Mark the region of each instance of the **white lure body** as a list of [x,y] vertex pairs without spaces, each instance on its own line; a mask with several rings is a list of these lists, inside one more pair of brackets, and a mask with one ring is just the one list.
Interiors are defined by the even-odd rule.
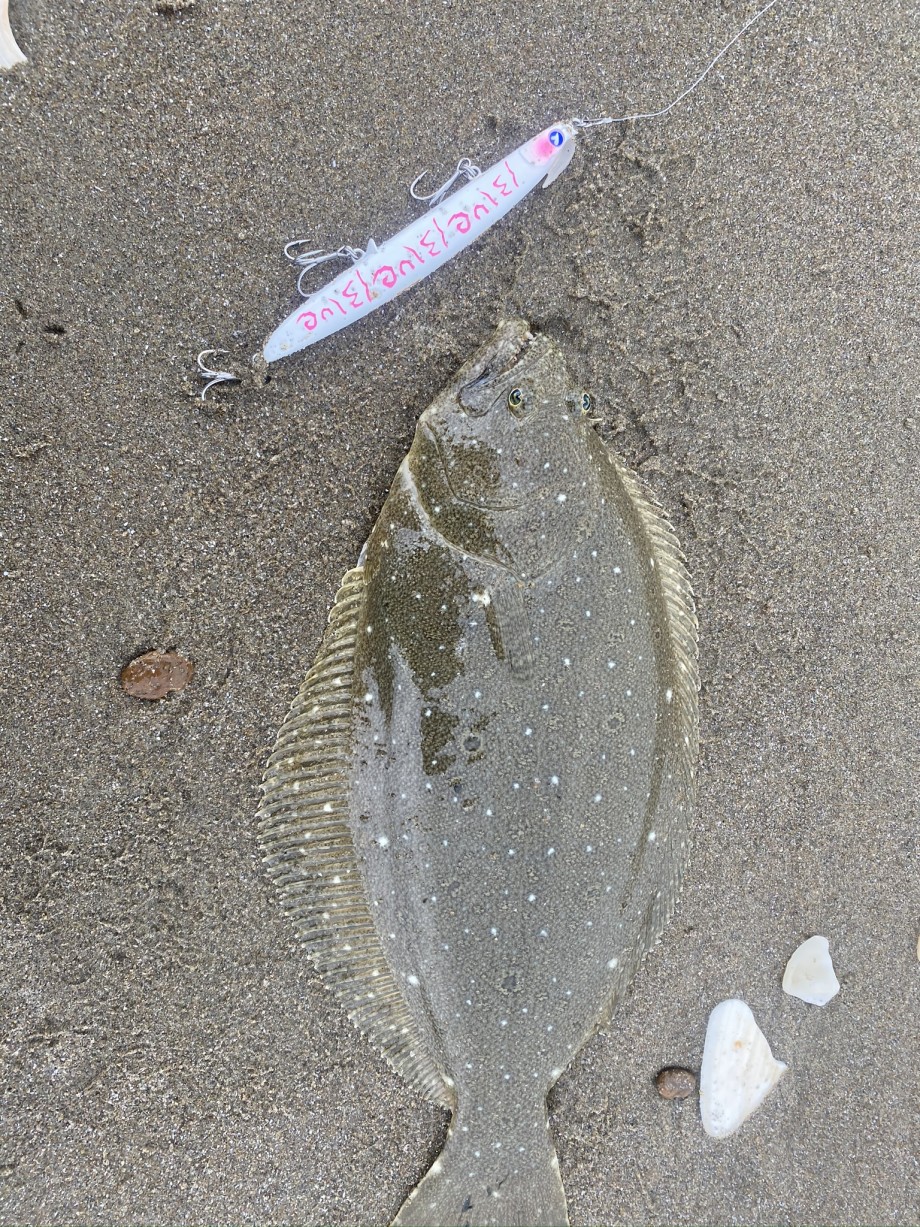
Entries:
[[26,62],[26,57],[21,50],[16,41],[11,28],[8,13],[8,0],[0,0],[0,70],[5,70],[13,68],[18,64]]
[[263,358],[269,363],[294,353],[334,333],[395,298],[462,251],[499,220],[542,181],[546,187],[567,167],[575,148],[576,127],[569,123],[553,124],[464,185],[379,247],[371,241],[364,255],[343,273],[304,300],[270,335],[263,348]]

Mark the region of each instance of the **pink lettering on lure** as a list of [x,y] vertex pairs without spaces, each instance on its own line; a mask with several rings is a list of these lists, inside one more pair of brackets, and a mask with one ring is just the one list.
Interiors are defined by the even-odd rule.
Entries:
[[370,288],[361,272],[360,267],[357,267],[355,272],[365,292],[366,302],[370,303],[374,297],[371,292]]
[[501,175],[497,175],[491,185],[498,190],[503,197],[508,197],[514,194],[513,193],[507,182]]
[[379,277],[382,284],[385,289],[393,289],[397,283],[397,274],[394,268],[390,265],[382,265],[374,271],[371,277],[372,282],[376,283]]
[[354,287],[353,278],[346,283],[341,292],[343,297],[346,299],[353,309],[359,309],[362,305],[358,296],[358,290]]
[[419,239],[419,245],[434,258],[443,253],[436,248],[436,240],[430,238],[431,230],[429,227]]

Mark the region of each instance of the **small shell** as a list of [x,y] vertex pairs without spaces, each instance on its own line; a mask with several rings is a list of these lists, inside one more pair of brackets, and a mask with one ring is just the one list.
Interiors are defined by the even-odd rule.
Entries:
[[0,70],[10,69],[18,64],[26,62],[26,57],[17,44],[12,32],[8,15],[8,0],[0,0]]
[[700,1107],[704,1130],[710,1137],[721,1138],[731,1135],[761,1104],[788,1066],[774,1059],[767,1041],[746,1004],[738,999],[729,999],[716,1006],[709,1016],[700,1076]]
[[800,945],[788,961],[781,986],[785,992],[808,1003],[823,1006],[839,992],[840,984],[835,974],[829,950],[829,940],[822,936],[813,936]]
[[176,653],[152,650],[137,657],[121,670],[120,679],[122,687],[126,693],[135,698],[152,701],[162,700],[171,692],[183,690],[189,683],[194,673],[194,663]]

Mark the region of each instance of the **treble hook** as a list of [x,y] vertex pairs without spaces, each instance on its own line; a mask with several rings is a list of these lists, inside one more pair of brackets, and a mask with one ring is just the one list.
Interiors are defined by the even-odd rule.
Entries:
[[207,393],[213,386],[226,382],[241,382],[241,378],[230,372],[213,370],[204,363],[204,358],[215,353],[227,353],[226,349],[205,349],[198,354],[197,361],[199,376],[209,380],[200,396],[203,402]]
[[475,165],[469,157],[464,157],[458,162],[456,170],[445,182],[442,186],[429,195],[422,195],[416,192],[416,187],[429,172],[425,170],[414,180],[409,189],[410,196],[419,202],[430,203],[432,207],[436,207],[459,179],[464,178],[469,181],[474,179],[482,173],[481,168]]
[[302,280],[305,274],[324,262],[340,258],[350,259],[353,263],[357,263],[366,253],[364,249],[345,245],[338,249],[330,252],[323,249],[317,249],[303,252],[298,255],[291,254],[292,249],[302,246],[310,240],[293,240],[284,246],[284,256],[292,263],[300,267],[301,271],[297,281],[297,288],[302,297],[308,297],[309,293],[302,288]]

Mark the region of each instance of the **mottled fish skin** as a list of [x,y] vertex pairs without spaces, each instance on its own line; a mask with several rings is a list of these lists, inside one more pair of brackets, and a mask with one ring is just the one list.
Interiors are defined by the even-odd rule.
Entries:
[[587,1038],[604,1022],[673,910],[694,796],[697,715],[696,622],[688,578],[668,522],[586,419],[556,344],[511,320],[425,412],[357,568],[346,577],[320,657],[283,729],[266,775],[261,835],[269,864],[311,954],[364,1030],[400,1071],[453,1111],[446,1147],[394,1220],[400,1224],[566,1224],[566,1202],[547,1122],[546,1094]]

